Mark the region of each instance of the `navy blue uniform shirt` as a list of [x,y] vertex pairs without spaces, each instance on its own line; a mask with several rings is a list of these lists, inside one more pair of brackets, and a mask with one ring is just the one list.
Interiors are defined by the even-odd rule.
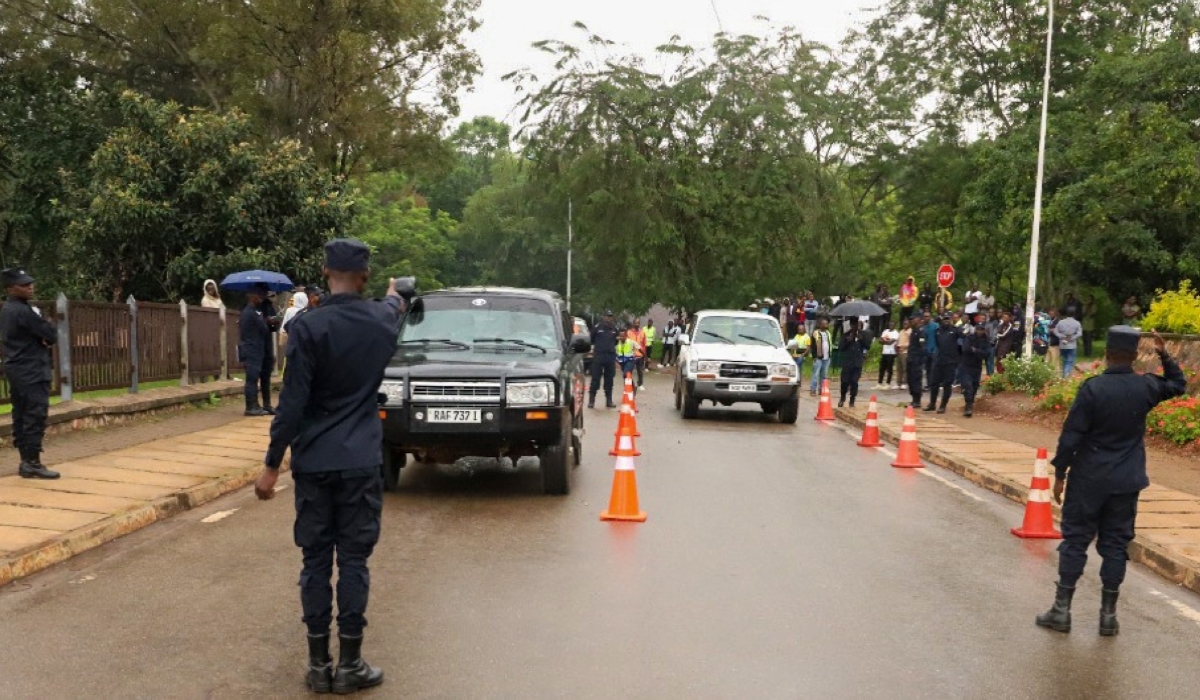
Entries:
[[961,351],[960,342],[962,336],[961,329],[948,325],[939,327],[934,334],[934,351],[936,355],[936,363],[940,365],[953,365],[959,363]]
[[1162,360],[1164,376],[1136,374],[1130,367],[1109,368],[1104,374],[1088,380],[1081,386],[1064,424],[1053,462],[1057,479],[1066,478],[1069,467],[1072,488],[1082,487],[1110,494],[1135,493],[1149,486],[1144,445],[1145,424],[1148,413],[1161,402],[1183,394],[1186,390],[1186,377],[1173,359],[1165,355]]
[[381,301],[367,300],[352,294],[334,294],[310,313],[299,315],[291,322],[283,387],[270,434],[271,442],[264,462],[268,468],[278,468],[289,445],[292,450],[291,470],[296,474],[378,468],[382,461],[382,424],[378,414],[378,393],[386,368],[396,349],[401,299],[390,295]]
[[615,356],[618,334],[614,326],[610,323],[602,321],[593,331],[591,337],[593,345],[593,350],[596,355],[611,355]]
[[246,363],[256,360],[261,360],[271,355],[272,351],[272,332],[263,308],[248,304],[241,312],[238,325],[239,333],[238,357],[241,362]]
[[57,332],[54,326],[37,313],[26,300],[10,296],[0,310],[0,338],[3,344],[3,358],[7,371],[11,377],[34,381],[47,381],[51,379],[51,353],[49,347],[57,341]]

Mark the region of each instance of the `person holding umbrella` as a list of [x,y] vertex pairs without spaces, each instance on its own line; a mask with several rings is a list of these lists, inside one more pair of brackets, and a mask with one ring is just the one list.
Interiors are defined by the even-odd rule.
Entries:
[[[243,308],[239,321],[239,335],[238,356],[245,369],[245,416],[275,415],[271,404],[271,376],[274,369],[275,359],[273,333],[277,321],[274,317],[274,310],[268,299],[269,290],[266,284],[259,283],[247,293],[247,305]],[[259,402],[260,390],[262,399],[261,406]]]

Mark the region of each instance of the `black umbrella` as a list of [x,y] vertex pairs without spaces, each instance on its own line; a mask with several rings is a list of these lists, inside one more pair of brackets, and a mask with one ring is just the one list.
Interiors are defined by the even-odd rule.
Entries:
[[888,314],[882,307],[870,301],[862,300],[856,300],[843,303],[834,308],[829,312],[829,316],[838,317],[880,316]]

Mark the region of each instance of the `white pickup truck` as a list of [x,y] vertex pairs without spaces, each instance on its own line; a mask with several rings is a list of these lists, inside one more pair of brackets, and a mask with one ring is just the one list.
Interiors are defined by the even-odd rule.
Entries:
[[768,415],[777,414],[781,423],[794,424],[798,416],[798,371],[794,360],[785,348],[782,332],[778,321],[764,314],[737,311],[707,310],[696,314],[686,333],[680,337],[681,352],[674,384],[676,406],[686,420],[697,417],[701,402],[707,399],[724,406],[740,403],[758,403]]

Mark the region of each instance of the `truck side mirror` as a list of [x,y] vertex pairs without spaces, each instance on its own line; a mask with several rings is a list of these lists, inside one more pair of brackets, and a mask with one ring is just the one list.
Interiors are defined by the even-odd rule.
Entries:
[[583,333],[577,333],[571,336],[570,345],[571,350],[576,353],[585,353],[591,350],[592,344],[590,335]]

